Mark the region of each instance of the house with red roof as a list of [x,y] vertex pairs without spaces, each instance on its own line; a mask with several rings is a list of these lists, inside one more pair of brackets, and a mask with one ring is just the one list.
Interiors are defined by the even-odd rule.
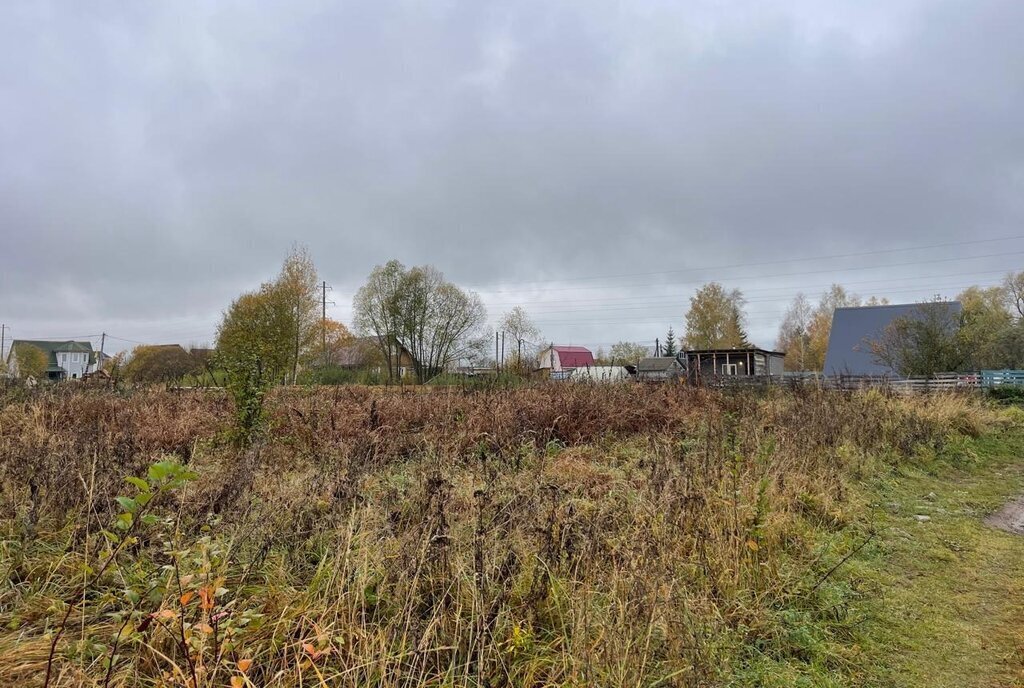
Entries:
[[553,372],[559,372],[582,368],[593,367],[595,363],[593,353],[585,347],[575,346],[556,346],[552,345],[540,352],[538,369]]

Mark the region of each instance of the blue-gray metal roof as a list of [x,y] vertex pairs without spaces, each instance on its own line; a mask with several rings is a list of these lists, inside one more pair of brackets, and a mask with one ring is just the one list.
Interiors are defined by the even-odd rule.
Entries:
[[[825,375],[895,375],[892,369],[876,361],[870,349],[869,342],[878,339],[887,326],[896,318],[917,316],[923,303],[841,308],[835,309],[823,371]],[[953,301],[944,303],[958,314],[962,309],[961,303]]]

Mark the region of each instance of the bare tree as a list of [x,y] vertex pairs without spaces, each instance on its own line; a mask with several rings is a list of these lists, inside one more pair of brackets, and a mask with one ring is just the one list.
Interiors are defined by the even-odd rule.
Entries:
[[359,289],[354,300],[354,323],[357,331],[362,334],[373,336],[381,353],[386,361],[389,379],[393,381],[397,376],[401,355],[401,350],[398,339],[400,312],[400,292],[406,271],[405,265],[396,260],[392,260],[384,265],[375,267],[364,286]]
[[512,351],[509,357],[511,361],[511,367],[521,373],[528,372],[533,366],[538,348],[537,343],[541,336],[540,330],[522,307],[516,306],[502,317],[498,327],[499,331],[504,332],[510,341]]
[[1007,275],[1004,281],[1004,287],[1007,299],[1010,303],[1012,308],[1016,310],[1018,317],[1024,318],[1024,271],[1016,273],[1011,273]]
[[776,340],[776,349],[785,352],[785,369],[793,371],[801,371],[806,370],[806,361],[809,344],[809,329],[812,317],[812,306],[803,293],[798,293],[787,309]]
[[472,348],[473,340],[487,316],[478,294],[465,291],[445,280],[442,273],[431,266],[415,267],[407,270],[396,260],[374,269],[367,283],[359,290],[354,301],[355,323],[358,330],[375,338],[382,353],[389,363],[389,376],[394,379],[403,349],[409,353],[418,380],[424,383]]
[[419,381],[424,382],[440,372],[450,363],[459,358],[467,344],[467,340],[481,327],[486,317],[485,307],[477,294],[465,291],[445,280],[443,274],[432,266],[413,267],[406,275],[400,291],[399,324],[399,339],[413,356],[413,366]]

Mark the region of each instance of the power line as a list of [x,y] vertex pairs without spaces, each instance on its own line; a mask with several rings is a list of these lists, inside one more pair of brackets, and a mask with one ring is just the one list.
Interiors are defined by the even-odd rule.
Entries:
[[[534,320],[535,324],[543,326],[560,325],[592,325],[633,324],[638,325],[651,324],[678,321],[682,314],[682,310],[671,313],[665,312],[631,315],[625,314],[621,316],[600,319],[582,318],[575,319],[569,318],[560,318],[547,320],[543,319]],[[744,318],[747,323],[760,323],[777,322],[781,317],[776,313],[765,313]],[[913,291],[929,295],[933,294],[934,286],[927,286]]]
[[[629,311],[679,306],[685,307],[686,298],[677,296],[672,302],[659,301],[632,303],[622,305],[595,303],[586,304],[581,308],[534,309],[530,314],[537,315],[543,315],[571,313]],[[940,289],[960,289],[965,288],[961,283],[940,285],[931,282],[927,287],[907,287],[895,289],[884,289],[879,292],[886,294],[910,293]],[[778,303],[788,299],[784,296],[769,296],[743,300],[745,304]],[[975,283],[967,286],[977,286],[984,287],[995,286],[999,283]],[[551,303],[550,306],[560,306],[560,304]]]
[[[834,268],[807,271],[721,278],[718,280],[733,282],[740,281],[770,279],[818,274],[832,274],[862,270],[877,270],[920,265],[952,262],[1011,256],[1024,255],[1024,251],[999,253],[904,262],[852,267]],[[643,284],[613,285],[615,286],[547,288],[546,292],[559,291],[574,291],[600,289],[651,286]],[[696,284],[705,280],[688,281],[665,283],[657,283],[666,285],[673,284],[677,285]],[[512,293],[512,290],[502,289],[483,292],[492,294],[503,293]]]
[[515,284],[544,284],[601,279],[615,279],[652,276],[711,270],[715,270],[773,265],[815,260],[827,260],[876,255],[891,253],[987,243],[1024,239],[1024,235],[972,240],[878,250],[820,256],[809,256],[771,261],[759,261],[751,263],[744,263],[672,270],[600,275],[519,282]]
[[[26,341],[34,340],[35,341],[53,341],[62,342],[86,339],[96,339],[100,337],[100,334],[93,334],[91,335],[59,336],[52,336],[22,335],[18,337],[19,340]],[[7,326],[7,333],[13,332],[14,328]],[[10,336],[11,341],[15,341],[13,335]]]
[[151,342],[144,342],[130,339],[109,334],[106,334],[107,338],[126,342],[144,346],[156,346]]
[[[842,281],[841,286],[846,287],[873,284],[887,284],[898,281],[917,280],[930,280],[953,277],[976,277],[996,275],[1004,275],[1013,268],[1008,269],[974,272],[945,273],[853,281]],[[681,295],[677,292],[663,294],[642,294],[624,297],[590,298],[574,298],[571,303],[596,303],[600,304],[623,301],[627,302],[650,299],[678,300]],[[743,290],[744,295],[778,291],[786,293],[781,296],[820,289],[826,290],[838,282],[832,282],[826,284],[804,285],[786,285],[775,287],[756,288]],[[545,305],[560,305],[561,301],[525,299],[505,302],[488,302],[487,306],[520,306],[532,304]],[[880,286],[871,291],[884,290],[888,287]]]

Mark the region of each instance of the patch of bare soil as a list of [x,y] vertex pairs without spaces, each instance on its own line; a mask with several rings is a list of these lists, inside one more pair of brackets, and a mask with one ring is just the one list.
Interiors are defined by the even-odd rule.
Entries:
[[998,511],[990,515],[985,519],[985,523],[990,526],[1012,533],[1020,535],[1024,535],[1024,495],[1011,501]]

